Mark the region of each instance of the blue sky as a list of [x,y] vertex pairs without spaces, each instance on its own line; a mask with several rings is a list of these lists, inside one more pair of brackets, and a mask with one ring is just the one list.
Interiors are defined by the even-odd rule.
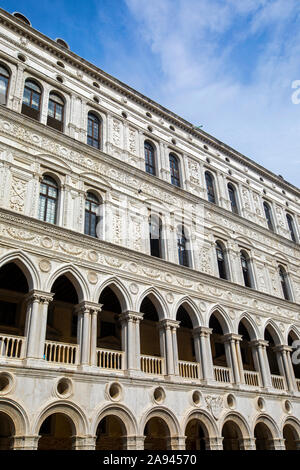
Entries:
[[1,7],[10,12],[20,11],[30,19],[32,26],[51,38],[61,37],[69,43],[71,50],[196,125],[203,125],[203,129],[295,185],[300,187],[300,104],[294,104],[292,83],[300,78],[300,0],[75,0],[2,0]]

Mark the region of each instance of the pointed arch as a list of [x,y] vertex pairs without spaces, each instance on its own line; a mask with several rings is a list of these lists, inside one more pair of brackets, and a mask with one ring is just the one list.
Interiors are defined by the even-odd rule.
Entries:
[[185,296],[178,301],[173,309],[171,316],[175,321],[178,310],[180,307],[184,307],[187,312],[189,315],[194,328],[203,325],[203,319],[201,314],[195,302],[187,296]]
[[24,253],[20,250],[21,251],[15,251],[5,254],[0,260],[0,268],[9,263],[15,263],[21,270],[25,276],[29,287],[29,291],[34,289],[39,290],[41,289],[41,279],[35,263]]
[[127,436],[137,435],[138,426],[136,419],[134,415],[125,405],[117,404],[106,404],[105,406],[101,406],[96,412],[93,420],[91,426],[91,435],[96,435],[97,428],[102,419],[108,416],[115,416],[121,420],[126,430]]
[[259,330],[256,324],[251,316],[248,312],[243,312],[240,317],[237,324],[237,329],[238,329],[241,322],[243,322],[244,326],[245,326],[249,334],[251,341],[259,339],[260,335]]
[[266,321],[264,328],[264,335],[267,329],[268,329],[269,332],[274,341],[275,346],[276,345],[279,345],[284,344],[283,339],[282,333],[280,331],[278,327],[274,321],[269,319],[269,320]]
[[160,321],[161,320],[162,320],[169,317],[168,312],[169,314],[169,310],[165,300],[158,290],[153,287],[152,287],[144,291],[137,300],[136,307],[136,311],[139,312],[143,301],[147,296],[151,301],[155,307]]
[[223,307],[218,304],[217,304],[211,308],[207,318],[207,326],[209,326],[209,322],[212,315],[214,314],[217,319],[219,322],[223,330],[223,334],[231,333],[234,331],[232,322],[228,314]]
[[55,281],[62,275],[66,276],[69,280],[74,286],[78,296],[79,303],[83,301],[90,301],[90,295],[89,288],[86,281],[84,277],[81,273],[74,265],[69,264],[60,267],[50,276],[46,283],[44,291],[51,292],[51,289]]
[[290,325],[289,330],[288,328],[286,336],[286,340],[285,344],[288,344],[288,339],[290,334],[293,333],[297,338],[295,339],[300,340],[300,330],[294,325]]
[[123,283],[119,279],[112,277],[105,280],[106,281],[101,280],[98,284],[95,290],[94,297],[94,302],[98,303],[102,292],[108,286],[114,293],[119,301],[121,307],[122,313],[128,310],[132,310],[132,302],[131,297],[127,289]]

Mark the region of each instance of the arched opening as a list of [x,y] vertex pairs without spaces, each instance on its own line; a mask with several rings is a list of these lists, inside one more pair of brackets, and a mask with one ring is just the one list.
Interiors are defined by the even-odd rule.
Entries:
[[265,201],[263,204],[265,215],[265,216],[269,230],[274,231],[274,227],[272,213],[271,209],[268,203]]
[[126,429],[124,424],[121,419],[112,415],[110,415],[105,417],[99,422],[96,433],[96,450],[122,450],[126,449]]
[[169,157],[170,170],[171,180],[171,184],[176,185],[174,186],[180,187],[180,175],[179,162],[177,156],[173,154],[170,154]]
[[35,81],[31,79],[27,79],[25,82],[23,97],[22,108],[22,113],[34,119],[39,120],[40,116],[41,101],[42,91],[41,87]]
[[238,214],[239,213],[237,201],[236,189],[232,183],[228,183],[228,191],[231,208],[232,212],[236,214]]
[[99,303],[103,305],[101,312],[97,317],[97,348],[120,351],[122,350],[121,335],[121,325],[119,320],[119,316],[122,311],[120,302],[117,296],[111,287],[104,288],[99,299]]
[[[298,360],[293,360],[293,357],[291,361],[294,373],[294,375],[300,387],[300,366],[299,355],[296,351],[298,350],[298,344],[297,347],[293,349],[296,353],[296,359]],[[299,341],[299,337],[295,334],[295,332],[291,330],[288,336],[288,344],[291,348],[294,342],[295,341]],[[291,353],[292,355],[293,356],[293,353]]]
[[146,172],[152,175],[156,175],[155,153],[154,147],[150,142],[146,141],[145,141],[144,145],[145,163],[145,168]]
[[227,357],[230,353],[228,349],[228,344],[225,344],[224,331],[224,325],[221,325],[222,320],[220,315],[216,312],[210,316],[209,326],[212,330],[210,337],[211,351],[214,369],[214,373],[215,379],[219,382],[231,382],[231,373],[229,367],[229,363],[230,357]]
[[25,328],[27,304],[27,296],[29,288],[27,280],[23,272],[14,262],[10,262],[1,267],[0,272],[0,355],[8,357],[21,357],[22,351],[22,342],[15,339],[12,337],[23,337]]
[[64,117],[64,108],[65,104],[63,99],[62,98],[59,94],[55,92],[51,92],[49,95],[48,109],[47,124],[49,126],[60,131],[63,131]]
[[207,442],[207,438],[208,434],[206,429],[199,419],[193,419],[188,422],[185,430],[186,442],[185,441],[186,450],[194,451],[195,450],[208,450]]
[[285,449],[288,450],[299,450],[299,443],[300,445],[299,437],[295,429],[292,425],[288,424],[286,424],[283,429],[283,437],[285,440]]
[[238,334],[242,336],[242,340],[240,342],[240,349],[243,367],[245,383],[248,385],[256,386],[260,386],[259,373],[259,365],[255,351],[255,349],[252,345],[251,338],[249,333],[250,329],[248,322],[244,319],[242,319],[239,324],[238,330]]
[[47,319],[46,338],[44,357],[47,360],[53,362],[60,362],[74,364],[77,362],[77,349],[73,345],[77,343],[78,339],[77,329],[78,321],[78,317],[75,306],[78,304],[78,297],[77,292],[73,284],[66,275],[62,275],[57,278],[53,284],[51,291],[54,295],[52,302],[49,303]]
[[230,420],[225,422],[222,429],[223,445],[223,450],[242,450],[241,439],[242,441],[242,434],[240,429],[236,423]]
[[140,349],[142,357],[141,358],[141,367],[142,371],[147,373],[162,374],[163,372],[163,368],[161,356],[160,343],[159,316],[156,308],[152,300],[148,296],[143,299],[139,312],[143,313],[143,319],[140,325]]
[[158,417],[153,417],[146,423],[144,431],[145,440],[144,443],[144,450],[171,450],[170,439],[170,432],[168,426],[162,418]]
[[75,427],[73,422],[69,417],[62,413],[54,413],[46,418],[43,422],[40,428],[39,432],[40,438],[38,442],[38,450],[72,450],[74,443]]
[[256,450],[274,450],[274,446],[273,437],[271,432],[269,428],[265,423],[260,422],[256,424],[254,431]]
[[10,78],[10,73],[8,69],[4,65],[0,64],[0,104],[5,105],[7,101],[7,97],[9,84]]
[[6,413],[0,412],[0,451],[5,450],[11,450],[13,447],[15,431],[15,427],[13,422],[12,420]]
[[210,172],[206,171],[205,174],[205,178],[207,194],[208,201],[212,203],[216,204],[216,200],[215,187],[214,178]]
[[176,317],[176,320],[180,322],[179,328],[177,328],[177,334],[178,356],[178,360],[185,361],[194,362],[196,361],[194,341],[193,332],[193,325],[189,314],[182,304],[178,309]]
[[276,335],[273,329],[270,325],[268,325],[265,330],[264,340],[268,341],[268,345],[266,348],[268,360],[270,371],[272,375],[280,375],[280,371],[278,361],[278,353],[274,349],[276,345],[277,340]]

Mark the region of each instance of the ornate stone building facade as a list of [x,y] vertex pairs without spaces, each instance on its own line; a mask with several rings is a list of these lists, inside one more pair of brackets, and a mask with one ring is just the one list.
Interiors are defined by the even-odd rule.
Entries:
[[33,28],[25,17],[0,10],[0,409],[0,449],[30,449],[299,449],[300,429],[300,373],[295,346],[300,338],[300,278],[299,255],[300,191],[292,185],[74,54],[62,39],[51,40]]

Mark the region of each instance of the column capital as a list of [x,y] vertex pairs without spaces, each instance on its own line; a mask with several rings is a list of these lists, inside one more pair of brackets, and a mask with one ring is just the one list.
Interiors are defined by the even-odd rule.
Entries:
[[49,303],[52,301],[55,294],[50,292],[46,292],[34,289],[27,294],[26,299],[27,302],[33,301],[37,301],[40,303]]
[[201,334],[199,335],[201,336],[208,336],[212,334],[213,329],[208,327],[200,326],[196,326],[198,327],[193,328],[193,335]]
[[274,352],[275,351],[282,352],[293,352],[293,348],[290,346],[282,344],[283,345],[277,345],[273,347]]
[[75,312],[78,313],[84,313],[85,311],[89,311],[89,313],[98,313],[102,310],[103,304],[87,301],[83,301],[81,302],[75,306]]
[[243,337],[242,335],[234,333],[228,333],[224,335],[224,339],[225,343],[227,341],[232,341],[230,340],[237,341],[241,341]]
[[174,328],[178,328],[180,325],[180,321],[170,319],[166,318],[164,319],[159,321],[159,327],[162,328],[169,328],[173,329]]
[[139,312],[131,311],[127,310],[129,311],[122,312],[119,316],[120,321],[131,321],[129,320],[136,321],[141,321],[143,318],[143,313]]
[[258,339],[256,340],[250,341],[250,345],[256,347],[260,346],[267,347],[269,344],[269,342],[263,339]]

